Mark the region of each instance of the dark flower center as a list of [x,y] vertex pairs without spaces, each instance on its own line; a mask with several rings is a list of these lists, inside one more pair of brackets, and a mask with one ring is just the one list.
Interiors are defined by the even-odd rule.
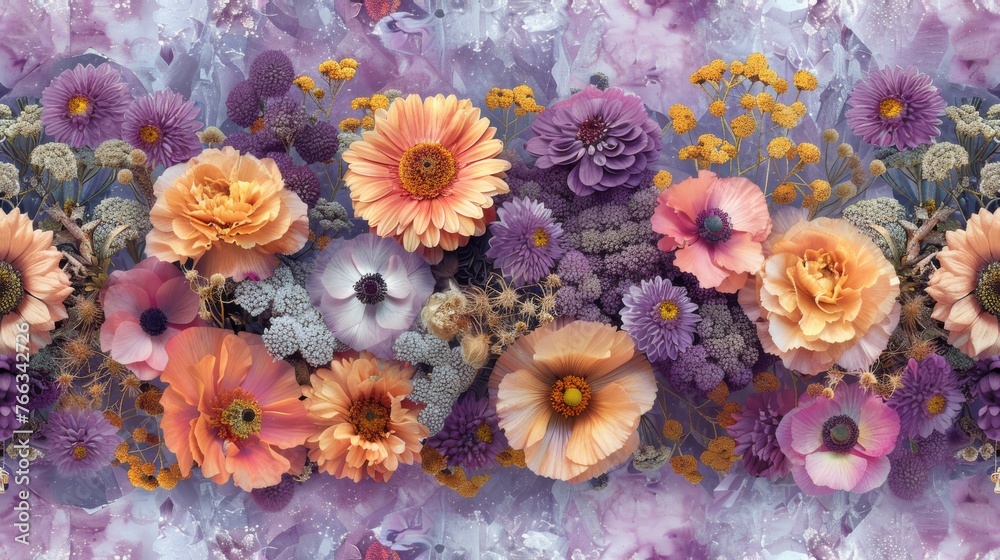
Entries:
[[374,305],[380,303],[386,298],[387,286],[382,276],[378,273],[364,274],[355,284],[354,289],[355,293],[358,300],[367,305]]
[[167,327],[167,316],[163,311],[157,308],[149,308],[141,314],[139,322],[142,329],[145,333],[151,336],[157,336],[164,333]]
[[849,452],[856,445],[859,435],[859,429],[855,421],[851,418],[845,415],[839,415],[829,418],[824,424],[822,430],[822,440],[825,446],[831,451],[843,453]]
[[577,134],[577,139],[587,146],[594,146],[598,144],[607,137],[608,126],[602,120],[596,119],[589,119],[580,124]]
[[210,425],[215,427],[220,438],[233,442],[245,439],[259,433],[262,427],[262,409],[254,396],[241,388],[237,388],[229,391],[224,391],[216,395],[211,404]]
[[725,242],[732,236],[732,223],[730,218],[727,213],[717,208],[713,208],[702,211],[696,218],[696,225],[699,237],[711,243]]
[[448,149],[436,142],[424,142],[407,149],[401,157],[398,166],[400,186],[415,199],[433,199],[446,192],[457,176],[457,164],[453,155]]
[[975,291],[975,295],[984,310],[996,317],[1000,317],[1000,262],[992,262],[981,271]]
[[6,315],[17,308],[24,296],[24,291],[20,273],[11,264],[4,261],[0,261],[0,316]]
[[390,418],[390,409],[373,398],[355,401],[348,410],[348,421],[355,429],[357,434],[363,439],[370,442],[379,441],[386,435]]

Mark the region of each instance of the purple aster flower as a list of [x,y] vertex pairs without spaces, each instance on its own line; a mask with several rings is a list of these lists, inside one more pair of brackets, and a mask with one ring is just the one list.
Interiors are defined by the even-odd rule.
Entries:
[[901,432],[911,439],[917,436],[928,437],[933,431],[945,432],[960,411],[964,398],[956,376],[945,358],[935,354],[918,362],[914,359],[910,359],[902,377],[903,386],[895,391],[887,404],[897,412],[901,421]]
[[940,133],[938,127],[946,104],[939,91],[934,85],[931,77],[920,72],[913,65],[905,70],[899,67],[872,70],[865,79],[856,84],[847,101],[851,108],[845,114],[854,134],[870,144],[880,147],[894,146],[901,150],[915,148],[928,143]]
[[429,266],[420,255],[406,251],[396,240],[371,233],[365,233],[349,240],[335,239],[317,255],[313,271],[306,285],[313,303],[321,313],[327,325],[337,339],[356,350],[368,350],[381,359],[391,359],[393,355],[391,347],[397,336],[410,328],[433,289],[435,282]]
[[295,139],[295,150],[306,164],[326,162],[334,158],[339,148],[339,130],[329,123],[321,121],[299,132]]
[[46,133],[54,137],[55,141],[78,147],[85,145],[95,147],[103,141],[119,137],[126,112],[132,99],[127,84],[121,81],[118,72],[106,63],[97,67],[78,65],[73,69],[64,71],[42,91],[41,103],[43,107],[41,120]]
[[488,399],[479,399],[471,393],[466,393],[454,406],[449,416],[445,419],[443,428],[436,434],[427,440],[426,444],[441,452],[448,460],[448,464],[453,466],[457,465],[467,469],[478,469],[487,467],[494,461],[497,454],[507,447],[507,440],[498,426],[498,420],[494,409],[490,407]]
[[512,278],[516,287],[537,282],[549,274],[556,261],[565,252],[562,244],[563,228],[552,219],[552,212],[542,204],[533,200],[524,198],[506,201],[497,212],[497,221],[490,225],[491,238],[486,256],[494,261],[506,277]]
[[617,88],[603,90],[590,86],[566,100],[558,102],[538,116],[531,127],[535,135],[526,143],[526,150],[539,158],[534,165],[544,169],[556,166],[569,168],[568,185],[575,194],[583,196],[621,186],[634,187],[639,185],[646,167],[657,159],[662,148],[660,128],[647,114],[641,98]]
[[286,146],[291,146],[299,133],[306,129],[309,122],[309,117],[301,102],[288,96],[268,98],[265,104],[264,123],[266,130],[271,131]]
[[235,85],[228,95],[226,100],[227,116],[237,125],[243,127],[250,127],[261,115],[261,102],[259,97],[249,82],[244,81]]
[[57,468],[60,474],[75,476],[91,474],[113,461],[115,449],[123,441],[117,434],[117,429],[97,410],[72,409],[51,413],[45,428],[45,455]]
[[150,164],[154,167],[162,164],[166,167],[185,161],[201,152],[202,146],[197,134],[204,124],[197,120],[200,110],[195,107],[194,101],[185,101],[182,95],[167,89],[145,97],[135,100],[126,113],[122,131],[123,139],[147,154]]
[[15,378],[17,372],[14,368],[14,359],[0,353],[0,440],[5,440],[13,436],[13,431],[18,429],[21,425],[15,413],[18,393]]
[[742,462],[747,472],[756,477],[763,477],[773,480],[786,476],[790,471],[790,466],[781,450],[775,434],[781,419],[796,405],[796,394],[792,389],[766,393],[752,393],[747,397],[743,410],[732,415],[735,423],[727,428],[728,433],[737,443],[734,453],[742,456]]
[[260,99],[279,96],[288,92],[295,77],[294,67],[289,57],[279,50],[269,50],[258,55],[252,63],[249,69],[247,81]]
[[283,169],[279,166],[285,186],[289,190],[296,193],[305,204],[311,208],[315,205],[320,196],[321,185],[319,179],[313,171],[309,167],[296,165],[291,167]]
[[291,475],[287,474],[283,474],[279,483],[273,486],[253,489],[250,493],[254,503],[264,511],[269,512],[278,512],[284,510],[291,501],[294,496],[295,490],[295,484]]
[[995,371],[1000,361],[1000,356],[989,359],[991,371],[981,378],[976,387],[983,404],[978,413],[978,424],[988,438],[995,440],[1000,439],[1000,372]]
[[622,327],[634,340],[638,349],[646,354],[649,360],[653,362],[676,359],[679,353],[688,349],[693,343],[697,323],[701,321],[701,317],[696,314],[697,306],[689,299],[685,288],[673,285],[670,281],[658,276],[649,281],[643,280],[639,286],[632,286],[622,300],[625,307],[621,311]]

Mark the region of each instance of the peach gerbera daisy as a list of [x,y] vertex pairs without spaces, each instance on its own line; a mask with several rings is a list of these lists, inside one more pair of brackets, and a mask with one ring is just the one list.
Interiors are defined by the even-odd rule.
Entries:
[[465,244],[471,236],[483,235],[492,216],[493,196],[510,192],[502,175],[510,166],[509,162],[495,158],[503,149],[502,141],[494,138],[496,130],[469,100],[440,95],[423,99],[415,94],[394,101],[387,110],[375,111],[375,130],[363,133],[363,140],[352,143],[342,158],[350,165],[343,179],[350,189],[356,216],[365,219],[374,232],[383,237],[396,237],[409,252],[419,251],[433,264],[440,261],[445,250],[453,250]]
[[316,462],[319,469],[340,478],[349,478],[356,482],[367,476],[379,482],[387,481],[400,464],[420,463],[421,440],[429,435],[429,429],[418,422],[418,409],[409,401],[405,400],[412,391],[411,377],[414,370],[399,362],[379,360],[367,352],[362,352],[359,357],[346,357],[332,361],[329,368],[320,368],[311,377],[311,385],[302,388],[309,416],[317,424],[308,440],[309,459]]
[[166,348],[170,358],[159,379],[169,384],[160,400],[164,410],[161,422],[166,446],[173,453],[184,476],[189,474],[195,462],[199,464],[202,474],[223,485],[232,478],[235,485],[247,491],[279,484],[282,474],[302,468],[288,459],[314,430],[314,424],[306,417],[293,365],[283,361],[275,361],[267,351],[260,336],[207,327],[193,327],[183,331],[168,342]]
[[[27,348],[29,353],[34,353],[51,342],[51,333],[57,322],[68,317],[63,302],[72,291],[69,278],[59,266],[62,254],[52,246],[53,233],[35,230],[29,217],[15,208],[9,214],[0,209],[0,324],[0,354],[15,355]],[[25,323],[28,330],[22,330]]]
[[950,344],[973,358],[1000,354],[1000,264],[1000,245],[996,244],[1000,236],[1000,214],[981,209],[978,213],[970,217],[964,230],[946,232],[946,247],[937,254],[940,266],[931,277],[926,291],[936,302],[931,317],[944,322]]
[[295,193],[285,188],[277,165],[270,159],[260,159],[248,154],[242,155],[230,146],[222,149],[208,149],[187,162],[167,168],[154,185],[156,200],[150,215],[153,228],[146,237],[146,253],[165,262],[183,262],[193,258],[195,268],[205,277],[218,273],[237,281],[268,278],[278,265],[277,254],[290,254],[302,249],[308,238],[308,208]]
[[652,407],[657,391],[657,385],[649,362],[642,353],[637,352],[629,335],[609,325],[591,322],[574,321],[567,324],[546,326],[522,337],[501,355],[490,378],[490,397],[496,406],[499,422],[512,448],[524,450],[527,466],[538,475],[577,483],[599,475],[628,458],[638,448],[639,438],[637,430],[642,415]]

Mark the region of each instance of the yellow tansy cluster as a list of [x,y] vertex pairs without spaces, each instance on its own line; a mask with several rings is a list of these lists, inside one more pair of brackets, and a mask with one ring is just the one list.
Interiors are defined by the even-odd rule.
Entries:
[[803,91],[812,91],[818,88],[818,82],[816,76],[805,70],[797,70],[793,77],[793,81],[797,89]]
[[794,185],[791,183],[786,182],[779,185],[771,194],[773,202],[779,205],[786,205],[791,203],[797,198],[797,192]]
[[704,464],[717,471],[724,472],[728,472],[733,464],[740,457],[734,454],[735,442],[732,438],[725,436],[720,436],[710,441],[706,450],[700,456],[701,460]]
[[759,393],[763,393],[777,391],[780,387],[780,383],[776,375],[770,372],[762,372],[753,377],[752,383],[755,391]]
[[810,185],[812,189],[812,195],[817,202],[821,203],[827,201],[830,197],[832,192],[830,182],[816,178]]
[[294,79],[293,83],[304,93],[311,93],[315,87],[315,83],[314,79],[309,76],[305,75],[300,75]]
[[757,127],[756,120],[750,112],[736,117],[729,123],[734,135],[738,138],[748,138],[755,132]]
[[352,58],[345,58],[339,61],[331,59],[325,60],[318,65],[318,71],[324,76],[332,81],[348,81],[355,77],[358,66],[358,62]]
[[521,468],[526,468],[526,458],[523,450],[508,448],[498,453],[496,459],[499,464],[504,467],[509,467],[513,466]]
[[544,106],[538,104],[535,99],[533,89],[524,83],[511,89],[507,89],[496,87],[491,88],[487,93],[485,97],[485,104],[488,110],[494,111],[501,109],[509,109],[513,106],[516,117],[524,116],[530,113],[539,113],[544,110]]
[[359,96],[352,99],[350,103],[350,109],[363,112],[362,117],[348,117],[341,120],[337,126],[344,132],[354,132],[360,129],[368,131],[374,129],[375,125],[374,115],[376,111],[388,109],[394,98],[398,96],[398,92],[390,94],[388,93],[376,93],[370,96]]
[[688,107],[682,104],[674,104],[668,110],[668,115],[672,122],[672,126],[676,134],[684,134],[694,129],[698,125],[693,111]]
[[703,475],[700,474],[697,469],[698,465],[698,461],[694,456],[688,455],[676,455],[670,459],[671,466],[675,473],[681,475],[689,482],[693,484],[698,484],[703,479]]
[[700,168],[708,168],[710,165],[726,163],[737,155],[737,150],[735,146],[729,142],[712,134],[704,134],[698,137],[698,144],[681,148],[679,152],[679,158],[682,160],[692,159],[697,161]]
[[451,488],[463,497],[470,498],[476,496],[478,492],[490,479],[490,475],[479,475],[468,478],[461,466],[455,466],[449,469],[447,465],[447,459],[435,448],[425,445],[421,450],[421,465],[424,472],[433,475],[439,484]]
[[721,82],[727,67],[726,63],[720,59],[715,59],[708,64],[701,67],[690,76],[690,82],[693,84],[701,84],[707,81],[712,82]]
[[662,433],[665,438],[672,441],[679,441],[683,436],[684,431],[683,426],[680,422],[674,419],[669,419],[664,422]]

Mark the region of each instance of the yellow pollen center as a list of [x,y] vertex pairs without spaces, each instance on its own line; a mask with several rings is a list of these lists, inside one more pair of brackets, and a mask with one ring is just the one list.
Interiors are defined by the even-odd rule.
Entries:
[[665,300],[660,303],[658,307],[660,317],[665,321],[670,321],[676,318],[679,313],[679,307],[672,301]]
[[489,425],[483,422],[477,429],[475,433],[476,437],[480,442],[489,443],[493,443],[493,433]]
[[903,112],[904,106],[902,102],[893,98],[886,98],[880,102],[879,109],[879,113],[882,118],[890,119],[898,116]]
[[936,416],[940,414],[944,411],[946,403],[945,397],[941,394],[937,394],[927,401],[925,405],[927,413],[931,416]]
[[75,96],[70,98],[67,104],[67,108],[71,116],[77,116],[85,114],[89,107],[89,100],[83,96]]
[[139,128],[139,136],[142,141],[148,143],[153,143],[160,139],[161,133],[157,127],[150,125],[145,125]]
[[457,174],[457,167],[454,157],[450,151],[437,142],[422,142],[406,150],[400,159],[398,167],[399,178],[401,187],[415,199],[432,199],[444,194],[454,181]]
[[591,389],[589,385],[583,378],[576,376],[566,376],[559,380],[553,385],[550,400],[553,409],[566,417],[574,417],[582,413],[587,407],[591,397]]
[[356,432],[362,439],[372,442],[382,440],[387,434],[391,410],[373,398],[363,400],[355,401],[348,410],[348,422],[354,427]]
[[212,401],[209,422],[217,431],[218,437],[233,442],[246,439],[258,433],[262,427],[262,411],[254,396],[240,388],[219,393]]
[[73,455],[75,460],[81,460],[85,459],[88,455],[87,449],[81,445],[76,445],[73,450]]
[[537,228],[534,233],[533,238],[533,242],[536,247],[543,247],[547,245],[549,241],[549,236],[546,231],[542,228]]
[[565,391],[563,395],[563,403],[570,407],[576,407],[580,405],[583,399],[583,394],[577,387],[571,387]]

